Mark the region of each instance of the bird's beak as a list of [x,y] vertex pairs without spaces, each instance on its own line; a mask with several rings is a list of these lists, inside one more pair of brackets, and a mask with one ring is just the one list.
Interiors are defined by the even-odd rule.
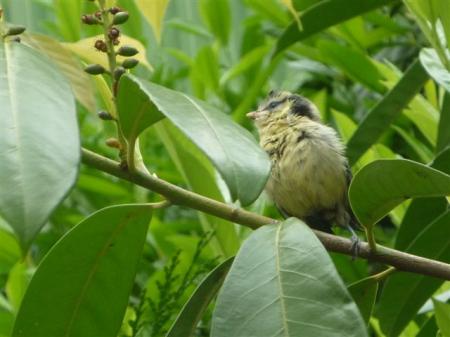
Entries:
[[254,111],[247,113],[246,116],[251,119],[254,120],[256,119],[258,115],[258,111]]

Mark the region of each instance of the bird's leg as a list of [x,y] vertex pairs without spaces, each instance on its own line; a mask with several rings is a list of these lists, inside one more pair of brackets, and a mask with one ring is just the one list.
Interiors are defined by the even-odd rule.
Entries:
[[351,224],[347,224],[346,227],[350,232],[351,233],[351,237],[350,239],[352,243],[351,248],[352,256],[352,260],[354,260],[358,257],[360,249],[359,243],[360,245],[360,240],[353,228],[349,225]]

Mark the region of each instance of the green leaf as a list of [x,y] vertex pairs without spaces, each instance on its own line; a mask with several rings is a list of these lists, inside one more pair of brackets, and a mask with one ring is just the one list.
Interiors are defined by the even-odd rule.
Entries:
[[438,329],[434,315],[428,318],[425,323],[421,326],[420,330],[415,337],[425,337],[436,336],[437,330]]
[[[202,150],[221,174],[229,189],[233,199],[239,199],[243,205],[248,205],[256,199],[264,187],[270,170],[270,162],[265,152],[258,146],[250,133],[246,130],[233,122],[222,112],[206,103],[186,95],[149,82],[130,75],[126,75],[121,78],[118,100],[119,104],[119,116],[121,124],[134,126],[132,127],[124,127],[124,133],[128,138],[131,130],[141,130],[150,125],[150,121],[155,121],[161,118],[162,114],[166,117],[189,138],[192,142]],[[142,101],[141,107],[138,111],[126,109],[127,103],[132,104],[133,96],[129,95],[128,91],[135,92],[140,89],[148,98],[148,102]],[[140,98],[145,96],[140,94]]]
[[320,40],[317,44],[317,46],[324,58],[328,60],[343,71],[352,79],[365,85],[372,90],[379,92],[384,92],[386,87],[381,83],[382,77],[376,66],[371,61],[369,57],[361,52],[333,41],[327,40]]
[[[197,147],[193,144],[177,129],[172,125],[165,121],[155,126],[157,132],[175,165],[182,175],[187,184],[192,191],[219,201],[224,201],[224,198],[220,192],[214,170],[209,162]],[[205,231],[214,231],[216,240],[212,240],[211,244],[216,248],[216,253],[226,257],[235,255],[239,247],[240,240],[236,232],[235,226],[230,222],[202,212],[197,213]]]
[[219,294],[213,316],[211,337],[283,336],[359,336],[368,336],[365,325],[357,308],[339,276],[328,254],[313,232],[304,224],[297,219],[291,218],[280,223],[261,227],[252,233],[242,246]]
[[74,99],[70,87],[64,78],[49,60],[23,44],[9,42],[0,44],[0,118],[0,156],[2,160],[0,167],[0,180],[2,184],[0,191],[0,214],[13,228],[19,239],[22,250],[26,251],[34,238],[45,223],[50,214],[75,183],[80,155],[78,131]]
[[441,333],[443,337],[450,337],[450,304],[444,303],[433,298],[433,302],[435,311],[435,316],[437,324]]
[[409,206],[398,231],[395,243],[395,248],[403,251],[412,243],[424,228],[426,226],[446,211],[448,203],[445,197],[437,197],[433,198],[418,198],[413,200]]
[[450,145],[450,93],[446,93],[443,101],[439,123],[436,150],[436,152],[439,152]]
[[441,62],[436,52],[433,48],[422,48],[419,55],[420,60],[422,65],[429,75],[448,92],[450,93],[450,74],[448,70],[444,66]]
[[14,326],[13,337],[82,336],[116,337],[122,321],[145,240],[147,230],[151,215],[151,209],[145,205],[122,205],[102,209],[84,220],[65,235],[49,252],[42,261],[33,277],[25,295]]
[[95,92],[94,87],[91,81],[90,75],[83,71],[83,68],[78,60],[73,56],[71,52],[64,47],[56,40],[44,35],[36,34],[24,33],[21,37],[23,41],[41,53],[46,55],[58,65],[59,69],[69,82],[76,98],[85,108],[92,112],[96,110]]
[[392,122],[400,115],[402,111],[422,87],[427,80],[427,76],[419,61],[417,61],[410,66],[396,86],[391,89],[376,106],[371,109],[349,141],[347,145],[347,155],[352,166],[364,152],[374,144]]
[[[384,286],[376,313],[380,321],[381,327],[387,337],[394,337],[398,336],[414,317],[422,306],[430,297],[442,284],[444,280],[418,274],[404,273],[396,273],[388,278]],[[450,221],[450,211],[448,210],[434,221],[426,226],[408,247],[406,250],[407,253],[413,254],[444,262],[450,262],[450,243],[448,239],[448,232]]]
[[227,45],[229,37],[230,31],[231,20],[232,14],[230,10],[230,5],[228,0],[199,0],[199,6],[200,12],[206,24],[222,45]]
[[298,31],[298,26],[296,22],[292,23],[283,33],[277,43],[275,51],[275,55],[287,48],[296,42],[303,40],[310,36],[349,19],[363,14],[385,5],[396,2],[398,0],[367,0],[363,1],[357,0],[325,0],[307,9],[301,16],[301,20],[303,27],[302,31]]
[[348,286],[348,289],[359,309],[361,313],[363,320],[368,324],[370,319],[376,298],[378,290],[378,282],[376,279],[368,277],[352,284]]
[[[448,203],[445,197],[437,197],[433,198],[417,198],[411,202],[399,228],[394,247],[399,250],[405,250],[414,240],[426,226],[447,210]],[[447,174],[450,174],[450,147],[437,156],[434,161],[430,166]]]
[[198,323],[210,302],[211,302],[216,294],[219,290],[228,272],[233,261],[233,258],[229,258],[210,272],[197,288],[186,303],[167,334],[166,337],[190,337],[194,335]]
[[450,175],[413,161],[412,160],[380,160],[372,162],[357,172],[352,181],[349,188],[349,197],[352,208],[360,223],[365,226],[372,226],[396,206],[409,198],[445,196],[450,195]]

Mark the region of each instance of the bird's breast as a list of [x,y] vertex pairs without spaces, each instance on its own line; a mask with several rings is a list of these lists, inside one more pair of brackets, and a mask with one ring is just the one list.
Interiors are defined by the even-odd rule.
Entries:
[[[317,211],[325,209],[332,209],[345,198],[347,186],[345,175],[345,160],[338,145],[339,141],[333,133],[327,134],[327,130],[315,130],[300,128],[295,128],[286,132],[261,140],[261,144],[272,160],[272,171],[266,187],[266,191],[276,204],[286,212],[291,215],[303,218]],[[333,137],[336,138],[336,147]]]

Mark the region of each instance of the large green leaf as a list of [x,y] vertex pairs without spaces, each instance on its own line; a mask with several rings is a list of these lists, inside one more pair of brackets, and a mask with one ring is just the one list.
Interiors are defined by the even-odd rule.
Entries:
[[122,205],[102,209],[84,220],[65,235],[49,252],[42,261],[32,279],[24,298],[16,320],[13,333],[13,337],[89,336],[116,337],[127,306],[129,296],[145,240],[148,226],[151,216],[151,209],[145,205]]
[[[422,306],[429,298],[442,284],[444,280],[418,274],[404,273],[397,273],[390,276],[383,288],[382,295],[379,302],[376,314],[379,319],[383,332],[389,337],[397,337],[410,321],[417,313]],[[450,262],[450,242],[448,239],[448,233],[450,226],[450,212],[448,209],[444,214],[428,225],[423,230],[407,248],[405,252],[445,262]]]
[[362,225],[369,226],[373,225],[391,210],[402,202],[410,198],[421,197],[434,197],[450,195],[450,175],[413,161],[412,160],[380,160],[372,162],[358,171],[353,179],[349,188],[349,196],[351,205],[354,212],[359,221]]
[[79,140],[74,99],[70,87],[58,70],[49,60],[32,49],[19,43],[9,42],[4,43],[0,41],[0,153],[1,160],[0,171],[0,180],[2,184],[0,191],[0,214],[11,226],[17,235],[23,251],[27,249],[35,236],[45,223],[49,215],[67,193],[75,181],[80,157]]
[[304,39],[314,34],[324,30],[330,27],[345,21],[353,17],[358,16],[382,6],[396,2],[398,0],[367,0],[363,1],[359,0],[325,0],[309,8],[302,14],[301,19],[303,30],[299,31],[297,23],[293,22],[283,33],[277,43],[275,54],[280,52],[296,42]]
[[[215,172],[208,160],[195,145],[191,142],[177,129],[166,121],[163,121],[155,126],[159,136],[173,161],[191,190],[219,201],[224,201],[218,186]],[[227,257],[234,256],[238,250],[240,241],[236,232],[236,228],[231,222],[202,212],[197,213],[205,231],[214,231],[216,240],[212,240],[212,245],[217,248],[215,253]]]
[[186,303],[172,326],[166,336],[167,337],[190,337],[194,336],[197,325],[207,307],[219,290],[228,272],[233,261],[233,258],[229,258],[210,272],[197,288]]
[[356,282],[349,285],[348,289],[358,307],[360,311],[364,321],[368,324],[370,318],[372,313],[378,290],[378,280],[369,277]]
[[362,154],[374,144],[387,128],[402,112],[402,111],[422,87],[428,77],[420,63],[417,61],[410,66],[396,86],[392,88],[376,106],[370,110],[356,131],[352,136],[347,145],[347,154],[350,164],[354,164]]
[[450,305],[437,300],[433,299],[433,301],[435,312],[435,316],[437,324],[439,328],[440,332],[443,337],[450,337]]
[[242,246],[226,278],[218,297],[213,317],[211,337],[283,336],[328,336],[356,336],[360,337],[367,336],[365,325],[357,308],[339,276],[327,252],[312,231],[298,219],[290,218],[283,222],[262,227],[252,233]]
[[[448,206],[448,203],[445,197],[437,197],[433,198],[418,198],[413,200],[410,204],[406,213],[405,214],[396,237],[395,248],[401,250],[405,250],[408,246],[420,233],[424,228],[439,216],[445,212]],[[430,166],[447,174],[450,174],[450,147],[446,150],[439,154]]]
[[[159,119],[164,115],[194,143],[204,152],[221,174],[229,189],[233,199],[239,199],[243,205],[248,205],[256,199],[264,187],[270,170],[270,162],[265,152],[258,146],[250,133],[235,123],[222,112],[206,103],[183,94],[130,75],[126,75],[121,78],[118,99],[118,113],[125,137],[136,137],[138,133]],[[135,98],[127,93],[134,93],[141,92],[138,96],[140,103],[139,107],[132,102]],[[128,109],[127,105],[133,105],[134,109]]]

